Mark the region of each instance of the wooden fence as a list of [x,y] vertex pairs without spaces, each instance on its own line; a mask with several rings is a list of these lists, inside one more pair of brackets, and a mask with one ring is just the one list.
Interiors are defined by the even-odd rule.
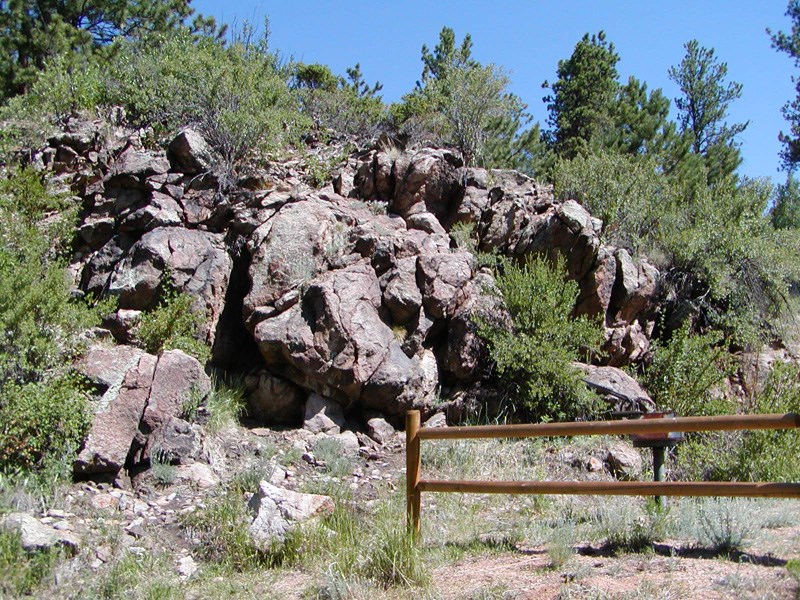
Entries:
[[678,432],[791,429],[800,427],[800,414],[739,415],[704,417],[685,417],[677,418],[505,425],[435,428],[420,428],[420,411],[408,411],[406,419],[407,467],[407,513],[409,530],[418,536],[420,530],[421,494],[427,492],[534,494],[629,495],[654,496],[723,496],[800,498],[800,483],[738,482],[597,482],[467,481],[422,479],[421,474],[421,440],[495,438],[514,438],[625,434],[648,434]]

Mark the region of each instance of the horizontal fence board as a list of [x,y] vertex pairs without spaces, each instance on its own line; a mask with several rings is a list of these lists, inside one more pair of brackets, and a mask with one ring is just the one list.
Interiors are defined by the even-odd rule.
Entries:
[[715,496],[800,498],[800,484],[795,483],[741,482],[550,482],[426,480],[419,480],[418,488],[419,492],[450,492],[496,494],[622,495],[659,496]]
[[427,440],[495,438],[555,437],[562,436],[591,435],[634,434],[681,432],[782,429],[791,429],[800,427],[800,415],[792,413],[786,414],[754,415],[732,415],[705,417],[682,417],[670,419],[640,419],[609,421],[597,421],[483,426],[464,426],[420,429],[416,434],[420,439]]

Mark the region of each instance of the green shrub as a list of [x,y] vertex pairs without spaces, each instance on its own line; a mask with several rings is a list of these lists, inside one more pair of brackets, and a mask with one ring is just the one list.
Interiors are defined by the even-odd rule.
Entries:
[[15,171],[0,184],[0,218],[4,225],[0,238],[0,383],[0,469],[7,472],[15,470],[63,471],[64,457],[74,450],[88,428],[87,392],[82,381],[69,374],[71,359],[80,351],[79,332],[97,322],[97,316],[84,302],[74,299],[62,255],[67,248],[75,215],[73,208],[42,221],[45,214],[65,207],[68,203],[63,196],[50,193],[37,173],[29,170]]
[[50,576],[63,553],[57,549],[46,550],[28,554],[23,548],[18,535],[4,530],[0,530],[0,571],[3,575],[0,579],[0,598],[17,598],[31,595],[44,580]]
[[25,94],[13,97],[5,106],[0,107],[0,121],[3,125],[0,131],[0,155],[6,155],[14,151],[27,151],[41,147],[49,134],[65,122],[67,118],[78,111],[92,109],[102,102],[104,91],[103,70],[95,55],[69,52],[51,57],[47,62],[44,69],[38,73],[38,77]]
[[338,134],[346,134],[369,138],[374,137],[382,127],[387,116],[385,106],[377,94],[383,86],[379,82],[370,87],[364,80],[358,64],[347,70],[348,79],[335,76],[326,65],[297,63],[293,69],[294,86],[298,91],[301,112],[313,123],[314,127],[324,133],[328,131]]
[[380,530],[376,543],[368,554],[364,570],[366,575],[385,587],[394,586],[404,586],[408,587],[424,585],[429,581],[429,575],[425,567],[420,546],[417,541],[405,528],[401,522],[393,521],[390,525]]
[[90,414],[88,408],[88,394],[82,381],[74,376],[63,376],[43,382],[20,384],[7,383],[0,388],[0,469],[7,472],[18,469],[26,470],[43,468],[48,462],[57,461],[64,454],[70,455],[83,439],[90,425]]
[[227,382],[215,376],[212,380],[212,388],[206,400],[206,408],[210,414],[208,428],[210,432],[217,432],[229,425],[238,423],[240,418],[246,411],[245,391],[242,382],[234,380]]
[[[735,454],[729,478],[744,481],[781,481],[792,482],[800,480],[800,465],[797,460],[800,450],[800,435],[797,430],[782,430],[772,431],[745,431]],[[800,366],[794,364],[776,363],[767,379],[763,391],[756,396],[750,411],[756,414],[767,414],[800,413]]]
[[150,467],[154,478],[159,485],[164,486],[172,485],[177,479],[177,469],[169,460],[168,454],[159,448],[153,448],[151,454]]
[[323,437],[315,442],[313,446],[313,450],[315,458],[323,462],[326,470],[331,476],[339,478],[351,475],[354,467],[354,462],[352,458],[347,455],[341,442],[333,438]]
[[724,347],[720,345],[721,337],[718,333],[692,334],[688,323],[674,332],[666,343],[656,343],[652,363],[645,369],[643,383],[660,410],[672,410],[680,416],[706,416],[731,412],[732,406],[718,395],[714,397],[713,392],[733,371],[733,361]]
[[698,542],[720,553],[727,553],[742,550],[755,533],[756,527],[752,517],[752,503],[744,499],[713,498],[702,500],[697,512]]
[[298,112],[295,98],[288,88],[277,56],[268,51],[266,38],[254,42],[252,31],[246,27],[242,34],[226,45],[212,38],[198,38],[187,31],[174,32],[131,43],[122,48],[111,68],[107,102],[125,106],[132,118],[141,123],[155,125],[167,132],[186,125],[194,126],[218,153],[220,160],[218,176],[230,177],[243,159],[253,150],[275,149],[286,139],[286,131],[298,126],[298,131],[309,125]]
[[766,210],[773,190],[769,182],[761,180],[725,181],[711,187],[697,181],[690,172],[665,172],[654,158],[624,155],[606,151],[559,162],[555,171],[555,190],[558,199],[575,198],[604,221],[602,236],[612,242],[648,256],[651,262],[662,268],[665,297],[672,297],[670,309],[690,310],[701,316],[705,323],[723,332],[740,346],[758,344],[772,335],[771,328],[781,312],[785,311],[788,285],[798,279],[797,236],[780,235],[770,224]]
[[499,379],[512,403],[529,412],[534,418],[562,420],[590,414],[598,409],[597,398],[582,381],[581,374],[571,363],[587,356],[602,341],[602,330],[599,324],[585,317],[575,318],[571,317],[578,294],[578,284],[566,279],[564,262],[560,259],[554,267],[546,259],[535,257],[520,265],[507,259],[502,262],[497,280],[497,288],[511,316],[513,324],[510,328],[486,315],[477,316],[479,333],[486,341]]
[[53,373],[62,372],[69,360],[79,349],[78,333],[97,322],[98,316],[82,302],[73,298],[63,256],[71,239],[76,212],[72,207],[43,221],[45,213],[64,208],[68,201],[63,195],[52,194],[43,183],[40,176],[31,170],[12,171],[8,178],[0,182],[0,221],[3,225],[0,235],[0,379],[19,382],[38,381]]
[[198,328],[202,323],[204,318],[203,314],[194,310],[192,306],[193,300],[191,296],[185,293],[179,293],[165,285],[167,289],[163,292],[159,305],[154,309],[142,315],[138,328],[138,338],[144,349],[153,354],[158,354],[163,351],[173,349],[181,350],[198,359],[201,363],[205,363],[210,357],[210,350],[207,345],[196,338]]
[[196,553],[202,560],[234,572],[245,572],[293,564],[302,552],[309,551],[315,546],[307,543],[317,533],[314,528],[297,527],[287,533],[284,543],[275,542],[272,547],[265,550],[259,548],[253,542],[248,529],[253,517],[247,505],[247,499],[253,490],[245,491],[236,487],[231,487],[220,496],[210,501],[206,507],[185,517],[184,524],[196,544]]
[[602,153],[579,156],[571,160],[559,160],[554,171],[555,196],[562,201],[572,199],[579,201],[593,215],[603,220],[602,238],[609,242],[625,246],[634,251],[645,250],[652,244],[651,236],[653,229],[657,227],[666,203],[670,203],[674,194],[670,181],[658,173],[658,164],[653,158],[627,155],[607,151]]

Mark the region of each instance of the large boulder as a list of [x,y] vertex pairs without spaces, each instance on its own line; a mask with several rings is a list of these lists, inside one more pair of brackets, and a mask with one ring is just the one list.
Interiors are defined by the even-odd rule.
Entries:
[[341,405],[317,394],[312,393],[306,402],[303,426],[304,429],[313,433],[339,434],[345,425],[345,417]]
[[428,313],[436,318],[447,318],[453,315],[458,306],[463,303],[466,298],[465,291],[467,284],[473,277],[475,265],[474,256],[468,252],[457,252],[459,253],[423,255],[418,258],[418,271],[417,275],[423,298],[423,302]]
[[274,306],[275,302],[288,292],[308,282],[325,268],[325,260],[328,255],[336,253],[346,244],[346,225],[339,222],[331,204],[318,199],[286,204],[263,224],[255,230],[250,239],[252,259],[249,273],[251,284],[250,290],[244,301],[245,317],[249,317],[256,310]]
[[0,521],[0,530],[12,532],[19,536],[22,548],[28,552],[34,552],[49,549],[56,546],[65,547],[74,553],[78,551],[80,542],[77,536],[73,532],[59,530],[42,523],[30,514],[16,512],[5,515]]
[[96,407],[91,429],[74,463],[76,473],[116,473],[124,466],[128,456],[149,396],[157,361],[156,357],[129,346],[113,347],[96,346],[91,348],[78,367],[87,377],[105,390]]
[[214,155],[213,151],[204,138],[195,130],[188,128],[181,131],[169,144],[167,155],[173,169],[189,175],[194,175],[209,170],[214,163]]
[[290,365],[293,378],[301,378],[298,382],[323,395],[334,396],[347,400],[358,399],[365,384],[384,360],[390,345],[397,343],[390,327],[380,319],[381,292],[376,275],[367,262],[362,261],[350,267],[323,274],[311,283],[302,300],[281,314],[261,322],[255,327],[254,336],[268,365]]
[[620,369],[608,366],[601,367],[579,363],[573,364],[583,372],[583,379],[586,384],[600,395],[605,401],[617,411],[630,411],[651,412],[655,410],[655,404],[644,389],[629,375]]

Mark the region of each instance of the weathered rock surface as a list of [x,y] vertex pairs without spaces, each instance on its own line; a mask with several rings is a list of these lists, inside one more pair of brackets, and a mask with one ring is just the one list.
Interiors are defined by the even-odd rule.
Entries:
[[200,427],[177,417],[171,417],[155,430],[148,443],[150,457],[158,455],[159,460],[165,463],[183,465],[189,464],[199,457],[202,447],[202,435]]
[[118,348],[101,346],[92,348],[81,363],[83,373],[92,380],[107,387],[96,408],[92,426],[74,465],[76,471],[80,473],[117,472],[123,467],[127,459],[143,413],[148,400],[156,366],[156,357],[135,348],[127,347]]
[[655,404],[644,389],[629,375],[620,369],[608,366],[600,367],[578,363],[574,363],[584,374],[583,378],[589,387],[594,390],[612,406],[618,411],[628,411],[651,412],[655,410]]
[[146,233],[130,249],[126,258],[116,265],[108,284],[108,291],[118,296],[120,308],[143,310],[153,308],[158,298],[158,289],[163,277],[168,273],[170,283],[177,291],[187,293],[196,298],[193,306],[207,315],[202,333],[206,341],[213,343],[217,323],[221,313],[232,265],[220,234],[171,227],[156,229]]
[[367,431],[370,438],[380,444],[384,444],[391,440],[395,436],[396,432],[393,426],[384,419],[380,417],[373,417],[367,420]]
[[[600,317],[606,327],[605,364],[620,366],[648,355],[660,275],[653,267],[631,257],[626,250],[602,245],[599,235],[603,225],[575,201],[556,202],[550,189],[517,172],[466,168],[453,150],[428,148],[404,151],[379,148],[353,153],[328,187],[313,191],[297,161],[269,164],[241,179],[233,189],[219,184],[213,151],[191,128],[178,132],[165,153],[146,150],[141,132],[75,121],[36,159],[43,169],[53,169],[80,194],[84,209],[73,270],[79,274],[82,291],[118,296],[120,309],[105,321],[120,342],[134,339],[129,311],[146,311],[156,306],[164,282],[194,297],[193,308],[206,314],[200,338],[212,345],[224,330],[213,356],[218,365],[259,374],[257,384],[249,386],[250,417],[288,425],[301,421],[304,401],[312,392],[337,402],[346,411],[375,409],[394,420],[412,406],[429,412],[438,393],[469,395],[485,382],[486,348],[476,332],[474,316],[484,311],[502,319],[502,308],[492,296],[492,275],[479,269],[472,253],[456,246],[447,233],[456,223],[474,226],[473,240],[481,251],[494,251],[522,259],[533,254],[562,259],[581,290],[575,312]],[[148,401],[142,428],[145,435],[177,413],[173,405],[160,417],[161,392]],[[154,373],[153,389],[160,390],[159,374],[169,363],[169,357]]]
[[78,551],[80,544],[78,537],[68,531],[59,530],[44,524],[28,513],[15,512],[5,515],[0,522],[0,529],[16,533],[20,538],[21,545],[26,551],[31,552],[48,549],[58,545],[63,546],[74,552]]
[[334,509],[333,499],[327,496],[311,494],[304,494],[277,487],[263,480],[249,502],[249,508],[255,516],[248,529],[251,539],[257,547],[264,551],[273,550],[276,544],[282,544],[290,531],[314,518],[318,518],[332,513]]
[[203,137],[193,129],[187,128],[182,131],[170,142],[167,155],[174,170],[190,175],[196,174],[210,169],[214,161],[214,153]]
[[305,415],[303,424],[303,428],[313,433],[339,434],[345,423],[345,418],[341,405],[312,392],[307,401],[305,407]]
[[616,442],[609,448],[605,459],[605,463],[608,467],[610,472],[619,478],[633,480],[637,478],[642,473],[642,459],[640,454],[634,447],[627,443],[623,442]]
[[198,361],[179,350],[167,351],[156,357],[136,348],[126,346],[118,347],[96,346],[91,348],[80,364],[82,372],[105,391],[96,405],[92,426],[74,464],[77,473],[117,473],[129,461],[138,462],[149,458],[151,449],[154,445],[164,451],[169,462],[186,463],[199,455],[200,439],[197,427],[179,419],[184,407],[193,400],[200,401],[209,393],[211,384]]

